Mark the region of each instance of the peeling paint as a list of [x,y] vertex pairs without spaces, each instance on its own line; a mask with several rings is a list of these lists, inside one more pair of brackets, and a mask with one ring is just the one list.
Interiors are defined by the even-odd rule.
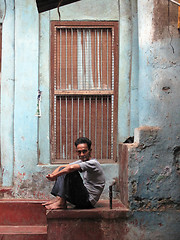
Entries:
[[173,163],[175,167],[178,174],[180,174],[180,147],[175,147],[174,152],[174,163]]
[[[153,40],[156,41],[160,39],[163,39],[170,36],[170,35],[173,30],[173,37],[178,36],[177,28],[176,28],[178,20],[178,15],[177,6],[176,6],[168,1],[160,0],[154,0],[153,17],[153,23],[152,21],[154,33],[153,34]],[[169,32],[169,27],[170,29],[171,32]],[[169,6],[169,10],[168,8]]]
[[165,179],[171,174],[172,170],[169,166],[166,166],[157,178],[156,181],[157,182],[163,181]]

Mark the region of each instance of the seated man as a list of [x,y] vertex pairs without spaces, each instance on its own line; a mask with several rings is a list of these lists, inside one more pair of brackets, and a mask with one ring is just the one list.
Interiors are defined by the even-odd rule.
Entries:
[[[96,203],[99,199],[105,185],[105,177],[101,166],[99,162],[95,159],[91,159],[91,142],[88,138],[82,137],[75,141],[76,151],[78,155],[80,160],[78,160],[70,164],[58,167],[53,173],[47,175],[46,178],[51,181],[56,181],[53,188],[51,194],[55,196],[56,198],[44,204],[47,209],[66,209],[67,207],[66,203],[67,201],[74,205],[77,208],[93,208]],[[80,173],[78,172],[82,172],[82,179]]]

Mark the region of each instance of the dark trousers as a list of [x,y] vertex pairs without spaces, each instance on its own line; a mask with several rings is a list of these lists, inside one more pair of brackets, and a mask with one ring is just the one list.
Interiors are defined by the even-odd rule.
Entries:
[[[57,179],[52,190],[51,194],[55,196],[59,196],[63,198],[72,204],[76,206],[76,208],[91,208],[93,207],[89,201],[89,195],[87,190],[83,183],[83,181],[78,171],[76,171],[74,172],[60,176]],[[60,171],[62,169],[61,167]]]

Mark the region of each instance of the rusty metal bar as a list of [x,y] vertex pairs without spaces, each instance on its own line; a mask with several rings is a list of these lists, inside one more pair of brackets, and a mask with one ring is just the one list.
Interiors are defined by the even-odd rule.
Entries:
[[109,97],[107,97],[107,137],[106,135],[107,139],[107,143],[106,152],[107,156],[106,156],[108,159],[109,150],[108,146],[109,142],[108,144],[109,134],[109,126],[108,128],[109,124]]
[[95,43],[95,55],[94,53],[95,57],[95,78],[94,83],[95,81],[95,87],[97,87],[97,79],[96,75],[97,71],[96,73],[97,69],[96,62],[96,50],[97,40],[96,39],[97,33],[95,29],[95,41],[94,39]]
[[65,87],[67,90],[67,28],[66,30],[66,57],[65,61],[66,65],[66,75],[65,79],[66,83]]
[[114,96],[112,96],[111,101],[112,108],[111,113],[111,157],[113,160],[113,140],[114,126]]
[[109,69],[108,59],[109,55],[108,54],[108,48],[109,50],[108,46],[109,48],[108,43],[108,28],[107,31],[107,88],[109,88],[109,80],[108,77],[109,79],[108,73],[109,75],[108,67]]
[[101,41],[100,39],[101,43],[101,46],[100,44],[101,48],[100,50],[101,52],[101,71],[100,75],[101,73],[100,79],[101,85],[100,85],[102,90],[103,86],[103,82],[102,71],[102,43],[103,45],[102,40],[102,28],[101,30]]
[[61,100],[62,100],[60,96],[60,158],[62,158],[62,120],[61,107]]
[[67,160],[67,143],[68,139],[67,132],[68,127],[67,114],[67,96],[66,99],[66,151],[65,149],[66,153],[65,154]]
[[79,96],[78,98],[78,105],[77,118],[77,138],[79,138]]
[[111,210],[112,208],[112,196],[113,198],[112,193],[112,187],[116,184],[116,180],[113,180],[112,184],[109,186],[109,206]]
[[62,83],[61,78],[61,63],[62,57],[61,53],[62,43],[62,31],[60,28],[60,50],[59,59],[60,57],[59,64],[60,78],[60,90],[61,88],[61,81]]
[[95,99],[95,158],[97,158],[97,96]]
[[73,107],[74,109],[73,102],[73,98],[72,96],[72,100],[71,111],[71,159],[73,159],[73,120],[74,122],[73,115]]
[[89,139],[91,139],[91,97],[89,97]]
[[86,117],[85,110],[85,97],[83,97],[83,137],[85,137],[85,123],[86,125],[85,121]]
[[103,144],[103,97],[101,97],[101,160],[102,158]]
[[71,90],[73,90],[73,29],[71,29]]

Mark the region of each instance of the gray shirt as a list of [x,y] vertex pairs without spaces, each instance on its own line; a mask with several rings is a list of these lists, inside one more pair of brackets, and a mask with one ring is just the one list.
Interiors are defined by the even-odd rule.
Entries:
[[79,160],[75,162],[73,162],[73,164],[77,164],[80,166],[82,174],[84,186],[87,188],[89,195],[89,200],[93,206],[94,205],[95,205],[97,201],[98,201],[103,190],[105,185],[105,178],[103,170],[99,162],[95,159],[89,159],[91,160],[83,161]]

